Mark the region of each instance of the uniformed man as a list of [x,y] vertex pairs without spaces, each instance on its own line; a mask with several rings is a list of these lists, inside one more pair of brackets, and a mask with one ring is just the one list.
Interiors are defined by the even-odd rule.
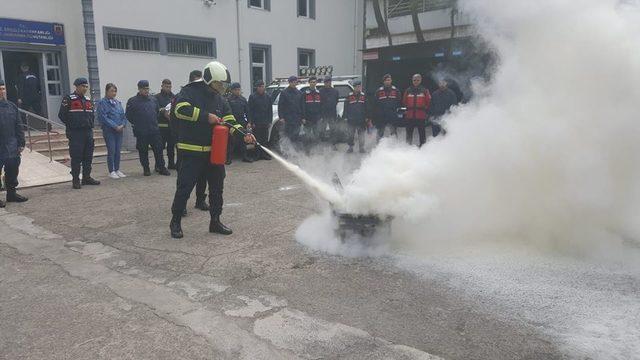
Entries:
[[403,98],[403,104],[407,109],[404,115],[404,119],[406,130],[406,142],[410,145],[412,144],[414,128],[418,128],[419,140],[419,148],[426,143],[426,130],[428,120],[428,111],[430,106],[431,98],[429,90],[422,86],[422,77],[419,73],[412,76],[412,85],[406,89]]
[[[264,81],[260,80],[256,84],[256,89],[255,93],[251,94],[248,101],[248,112],[249,126],[253,129],[253,133],[260,144],[267,145],[269,141],[269,128],[273,121],[273,110],[271,97],[266,93],[266,89]],[[271,156],[264,151],[261,147],[256,147],[257,155],[258,155],[257,159],[268,160],[272,160]]]
[[170,79],[164,79],[161,84],[161,89],[159,93],[155,95],[156,100],[159,108],[158,113],[158,126],[160,131],[162,142],[162,147],[166,149],[168,162],[168,169],[176,169],[175,158],[175,139],[170,128],[169,118],[171,118],[165,108],[172,100],[175,95],[172,92],[172,83]]
[[354,91],[349,94],[345,103],[344,116],[346,117],[349,128],[349,137],[348,142],[349,148],[347,152],[352,154],[356,136],[358,137],[359,151],[361,153],[365,153],[365,133],[369,122],[366,117],[366,104],[365,95],[362,91],[362,83],[358,80],[353,81]]
[[[246,129],[248,125],[248,119],[247,115],[248,111],[248,103],[246,99],[242,94],[241,85],[236,82],[230,85],[230,92],[227,98],[229,104],[236,121]],[[227,165],[231,164],[232,157],[234,152],[238,152],[242,157],[242,162],[252,163],[254,160],[249,157],[247,149],[242,139],[238,139],[230,138],[227,156]]]
[[[91,99],[86,96],[89,86],[86,78],[81,77],[74,80],[75,91],[71,94],[64,97],[59,110],[58,117],[66,125],[66,135],[69,141],[69,152],[71,160],[71,173],[73,180],[72,185],[73,189],[80,189],[82,185],[98,185],[101,183],[91,177],[92,164],[94,149],[93,126],[94,128],[94,108]],[[82,169],[82,178],[80,181],[80,173]]]
[[401,106],[401,96],[400,92],[392,83],[392,79],[391,75],[387,74],[383,76],[383,85],[376,91],[375,96],[376,113],[374,119],[374,124],[377,130],[378,140],[383,137],[387,126],[391,126],[391,135],[397,135],[398,114],[398,110]]
[[149,95],[149,82],[141,79],[138,83],[138,93],[127,101],[126,110],[126,116],[133,127],[133,132],[136,139],[136,145],[139,155],[139,160],[143,168],[143,176],[151,176],[148,157],[149,147],[151,147],[154,154],[155,162],[155,171],[161,175],[167,176],[171,174],[166,168],[163,156],[162,145],[162,141],[158,124],[158,118],[157,116],[159,107],[155,98]]
[[298,79],[296,76],[290,76],[288,80],[289,86],[280,93],[278,104],[278,115],[280,120],[284,122],[284,132],[291,142],[296,143],[300,140],[299,134],[302,123],[302,93],[297,89]]
[[321,101],[321,97],[320,93],[316,87],[317,85],[317,79],[314,75],[309,78],[309,88],[303,92],[303,123],[310,134],[312,141],[315,141],[319,135],[320,118],[322,114]]
[[[207,64],[203,71],[203,81],[196,81],[186,85],[176,97],[175,105],[172,109],[172,123],[176,124],[178,136],[177,147],[181,161],[177,182],[177,186],[172,207],[172,218],[170,224],[171,237],[176,238],[183,238],[181,223],[182,215],[191,192],[195,185],[199,176],[205,172],[210,191],[209,197],[211,218],[209,228],[209,232],[230,235],[233,231],[221,223],[220,216],[222,211],[223,199],[222,195],[225,175],[225,165],[212,165],[209,161],[213,125],[224,123],[229,124],[231,133],[237,135],[242,127],[235,119],[228,103],[223,97],[226,88],[230,83],[230,75],[225,65],[219,62],[215,61]],[[244,139],[246,143],[256,142],[252,135],[247,135]]]
[[41,115],[41,101],[42,97],[41,94],[40,81],[35,73],[33,73],[27,63],[21,63],[21,72],[17,86],[17,102],[19,106],[25,110]]
[[339,139],[339,132],[337,118],[338,120],[337,109],[337,105],[339,101],[339,91],[332,86],[332,77],[327,75],[324,79],[324,86],[319,90],[321,99],[321,116],[322,120],[319,125],[321,138],[330,140],[335,149]]
[[[0,79],[0,174],[4,168],[6,189],[7,189],[6,202],[24,202],[28,200],[26,197],[19,195],[16,191],[18,184],[18,177],[20,161],[20,155],[24,149],[25,145],[25,138],[22,128],[22,124],[17,106],[7,100],[7,94],[5,82]],[[0,209],[5,207],[4,201],[0,200]]]

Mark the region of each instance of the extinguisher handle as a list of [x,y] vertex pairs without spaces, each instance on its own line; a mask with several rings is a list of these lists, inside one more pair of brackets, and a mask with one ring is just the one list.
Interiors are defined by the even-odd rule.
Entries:
[[[231,124],[227,122],[222,122],[221,125],[224,125],[230,128],[230,129],[232,128],[243,136],[247,136],[248,134],[248,133],[240,129],[234,128],[235,127]],[[258,142],[256,140],[255,145],[261,147],[263,146]]]

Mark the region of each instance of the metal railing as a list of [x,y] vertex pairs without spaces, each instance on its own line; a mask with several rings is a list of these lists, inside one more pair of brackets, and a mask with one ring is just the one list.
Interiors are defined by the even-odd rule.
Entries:
[[48,146],[48,151],[50,162],[53,162],[53,153],[51,137],[52,134],[56,135],[64,132],[65,126],[39,115],[22,109],[18,109],[20,113],[24,115],[24,126],[26,130],[26,135],[30,152],[33,152],[33,145],[42,141],[41,139],[34,140],[34,136],[31,132],[39,131],[43,131],[32,126],[34,119],[44,123],[46,134],[46,139]]
[[388,0],[386,9],[388,18],[410,15],[414,7],[415,6],[418,13],[443,9],[452,7],[456,0]]

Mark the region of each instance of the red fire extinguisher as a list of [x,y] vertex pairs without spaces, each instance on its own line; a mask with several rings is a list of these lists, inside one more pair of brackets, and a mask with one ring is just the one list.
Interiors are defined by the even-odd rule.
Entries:
[[224,165],[226,161],[227,155],[227,148],[229,137],[229,127],[222,125],[217,125],[213,127],[212,136],[212,143],[210,155],[210,163],[214,165]]

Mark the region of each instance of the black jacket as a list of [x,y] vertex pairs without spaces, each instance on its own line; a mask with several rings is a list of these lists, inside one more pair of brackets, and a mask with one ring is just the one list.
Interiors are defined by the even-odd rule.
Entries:
[[175,104],[172,108],[171,113],[171,122],[177,129],[177,147],[181,154],[188,156],[201,156],[205,157],[209,156],[211,149],[212,134],[213,126],[208,123],[208,114],[215,114],[227,123],[231,124],[231,132],[234,133],[236,129],[242,129],[242,125],[238,124],[227,101],[219,94],[209,90],[207,85],[202,81],[196,81],[184,86],[175,99]]
[[61,104],[58,115],[59,119],[65,124],[67,132],[75,130],[82,130],[93,129],[94,125],[94,107],[89,97],[81,96],[75,92],[64,97]]
[[278,104],[278,115],[280,119],[285,119],[285,127],[300,125],[303,116],[302,109],[302,93],[298,89],[288,87],[281,92]]
[[165,117],[164,112],[166,106],[171,102],[175,95],[171,92],[167,93],[163,93],[162,91],[154,96],[158,105],[158,113],[157,120],[159,128],[165,128],[169,127],[169,120]]
[[255,125],[260,126],[266,126],[270,125],[273,121],[273,110],[271,97],[265,93],[262,96],[257,93],[250,95],[248,102],[248,111],[247,113],[249,122]]
[[365,94],[361,92],[359,93],[351,92],[346,99],[344,113],[344,117],[346,117],[349,124],[355,126],[364,126],[366,123],[366,100]]
[[152,134],[159,132],[158,121],[158,112],[159,106],[154,96],[143,96],[138,94],[132,97],[127,101],[125,113],[127,118],[132,125],[134,134],[137,137]]
[[20,75],[17,86],[18,94],[18,99],[28,102],[33,101],[39,101],[41,95],[40,82],[36,75],[30,71]]
[[303,109],[303,117],[308,121],[312,123],[316,122],[320,119],[322,115],[321,100],[321,96],[317,88],[313,90],[309,88],[303,92],[303,103],[302,101]]
[[25,147],[25,138],[18,109],[16,105],[6,100],[0,100],[0,159],[7,159],[14,158],[19,156],[18,147]]
[[337,105],[339,101],[339,95],[338,90],[333,87],[323,87],[319,90],[321,99],[321,117],[329,119],[333,119],[337,118]]
[[227,97],[227,100],[231,108],[233,114],[237,122],[244,126],[246,126],[248,122],[248,103],[246,99],[242,95],[236,96],[232,94]]
[[436,90],[432,95],[431,104],[429,110],[429,115],[437,117],[442,116],[449,111],[451,107],[457,104],[458,100],[456,94],[450,88]]

